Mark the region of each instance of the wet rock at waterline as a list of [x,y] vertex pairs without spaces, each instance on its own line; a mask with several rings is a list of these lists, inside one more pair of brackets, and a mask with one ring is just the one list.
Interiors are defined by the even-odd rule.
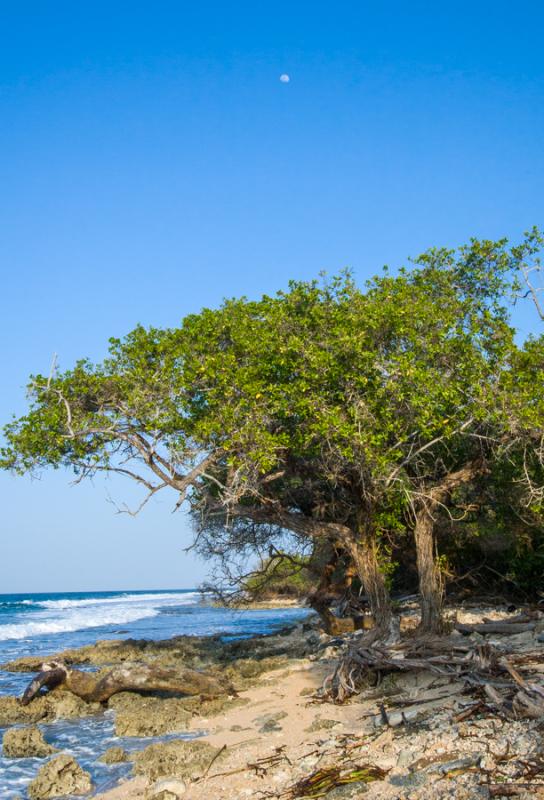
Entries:
[[67,692],[58,690],[36,698],[29,706],[22,706],[18,698],[11,696],[0,697],[0,727],[6,727],[16,724],[29,724],[44,721],[82,717],[100,713],[104,710],[99,703],[88,703]]
[[4,756],[11,758],[24,758],[35,757],[42,758],[57,752],[57,749],[46,742],[39,728],[33,725],[25,727],[8,729],[4,734],[2,751]]
[[28,787],[28,793],[31,800],[50,800],[68,795],[82,796],[88,794],[93,788],[91,777],[89,773],[82,769],[75,759],[65,754],[61,754],[50,761],[41,768],[35,778]]
[[120,746],[112,746],[106,750],[98,760],[99,762],[107,764],[117,764],[127,762],[129,759],[128,753]]

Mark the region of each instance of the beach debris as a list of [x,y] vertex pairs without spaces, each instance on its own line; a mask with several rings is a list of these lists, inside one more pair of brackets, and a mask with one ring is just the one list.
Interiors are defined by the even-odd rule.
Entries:
[[33,679],[23,694],[21,701],[22,706],[28,705],[40,692],[43,687],[51,690],[61,685],[73,694],[87,702],[106,702],[114,695],[123,691],[138,692],[163,691],[187,696],[198,695],[208,699],[227,694],[236,694],[235,690],[225,681],[196,670],[186,669],[163,668],[152,663],[127,663],[116,666],[104,674],[96,674],[70,668],[59,662],[51,662]]
[[22,758],[37,757],[42,758],[59,751],[56,748],[46,742],[40,729],[37,726],[33,725],[25,727],[8,729],[4,734],[3,739],[3,755],[9,758]]
[[39,771],[37,775],[28,787],[28,794],[31,800],[48,800],[68,795],[85,795],[92,791],[93,786],[90,774],[82,768],[74,758],[66,754],[60,754],[44,765]]
[[466,636],[475,633],[483,635],[491,634],[498,635],[513,635],[534,630],[542,616],[540,611],[529,610],[513,617],[501,620],[492,620],[484,618],[481,623],[467,624],[457,623],[454,629]]
[[368,764],[345,768],[338,766],[333,766],[316,770],[309,776],[298,781],[280,796],[288,800],[298,798],[318,798],[322,797],[335,788],[349,784],[366,783],[382,780],[386,777],[387,771],[373,765]]

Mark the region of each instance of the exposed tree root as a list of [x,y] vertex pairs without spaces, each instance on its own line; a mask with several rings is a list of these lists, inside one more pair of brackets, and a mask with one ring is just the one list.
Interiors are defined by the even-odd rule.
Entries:
[[[544,686],[529,675],[529,665],[544,662],[544,651],[507,656],[489,644],[475,644],[457,637],[442,637],[429,635],[403,639],[392,643],[376,637],[363,636],[346,651],[333,674],[327,679],[325,687],[330,697],[339,703],[358,692],[370,674],[398,671],[427,671],[450,680],[464,682],[467,688],[476,694],[476,701],[470,709],[461,713],[463,719],[485,709],[512,719],[524,718],[537,719],[544,718]],[[531,623],[521,622],[517,617],[511,622],[494,623],[488,622],[471,627],[471,632],[485,626],[487,632],[518,633],[521,624],[525,630],[534,628],[535,622],[531,616]]]

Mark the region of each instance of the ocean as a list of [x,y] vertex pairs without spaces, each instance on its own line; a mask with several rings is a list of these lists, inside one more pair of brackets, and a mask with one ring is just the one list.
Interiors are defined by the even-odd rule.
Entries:
[[[166,591],[138,591],[0,595],[0,664],[25,655],[49,655],[62,650],[94,643],[98,639],[146,638],[151,639],[165,639],[177,635],[208,635],[220,633],[226,638],[238,638],[271,632],[307,616],[307,609],[289,608],[265,610],[235,610],[212,606],[203,602],[199,593],[193,590],[170,590]],[[110,745],[120,745],[129,751],[139,749],[156,740],[115,737],[111,711],[102,715],[74,721],[58,721],[40,726],[48,742],[74,756],[84,768],[91,772],[98,793],[130,774],[131,764],[107,765],[97,763],[97,759]],[[44,759],[8,759],[0,755],[0,799],[18,794],[26,798],[26,787],[43,763]],[[0,670],[0,695],[21,694],[32,676],[28,674],[10,673]],[[158,739],[180,738],[180,733]],[[0,728],[0,739],[5,730]]]

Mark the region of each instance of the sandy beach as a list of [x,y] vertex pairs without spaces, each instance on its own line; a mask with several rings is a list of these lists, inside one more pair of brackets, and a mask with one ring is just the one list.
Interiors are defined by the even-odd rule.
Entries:
[[[539,759],[542,748],[541,726],[537,720],[508,720],[494,713],[466,714],[474,699],[467,695],[465,682],[441,679],[427,671],[384,675],[379,685],[370,684],[347,704],[324,703],[321,688],[334,670],[343,646],[315,630],[308,633],[301,626],[286,639],[310,637],[314,644],[320,639],[315,655],[290,659],[287,666],[263,673],[256,684],[240,692],[216,716],[195,714],[188,728],[196,733],[206,732],[199,741],[214,747],[211,761],[197,778],[178,774],[187,789],[180,795],[192,800],[235,800],[239,798],[293,798],[314,795],[302,783],[318,773],[341,767],[344,771],[367,770],[378,779],[341,784],[322,794],[330,798],[354,798],[363,796],[383,800],[424,800],[429,797],[466,799],[492,796],[487,784],[513,780],[519,773],[519,762]],[[163,796],[154,792],[166,784],[142,774],[100,796],[102,800],[130,800]],[[505,651],[532,652],[539,630],[510,637],[489,637],[488,641]],[[485,619],[506,620],[513,615],[490,609],[458,612],[458,619],[468,625]],[[544,796],[537,783],[515,795],[523,797]]]
[[[371,800],[426,800],[429,796],[467,800],[499,796],[544,797],[544,783],[541,779],[543,742],[540,719],[519,718],[485,699],[485,692],[456,677],[427,670],[389,671],[372,675],[346,703],[336,703],[324,690],[345,650],[364,641],[362,631],[339,639],[323,633],[316,616],[271,635],[224,643],[217,637],[179,637],[164,641],[108,640],[57,655],[69,666],[98,669],[98,676],[116,662],[128,668],[137,660],[169,669],[176,665],[197,667],[234,688],[220,697],[174,697],[159,691],[141,694],[131,691],[119,692],[105,704],[85,703],[60,687],[22,707],[13,697],[0,701],[0,715],[18,724],[113,711],[118,736],[143,736],[141,749],[126,753],[118,746],[111,757],[132,762],[132,777],[97,795],[102,800],[236,800],[244,798],[288,800],[305,797],[357,798],[363,795]],[[536,610],[523,631],[509,635],[483,635],[474,630],[452,632],[452,641],[493,651],[513,665],[530,665],[531,680],[540,682],[544,669],[540,639],[544,630],[544,617]],[[491,608],[456,608],[456,626],[515,624],[519,613]],[[26,657],[8,665],[14,671],[35,672],[39,659]],[[417,618],[409,608],[402,618],[402,629],[408,638]],[[500,795],[501,786],[511,794]],[[514,669],[518,681],[525,681]],[[47,737],[47,725],[41,727]]]

